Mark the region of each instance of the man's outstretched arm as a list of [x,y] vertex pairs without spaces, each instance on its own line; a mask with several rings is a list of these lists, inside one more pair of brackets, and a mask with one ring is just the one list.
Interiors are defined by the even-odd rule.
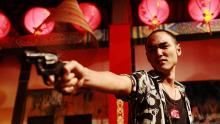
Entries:
[[[64,73],[61,78],[61,80],[57,83],[56,84],[56,88],[61,91],[65,93],[73,93],[77,91],[80,88],[86,87],[87,88],[96,90],[108,93],[110,93],[118,95],[129,95],[131,91],[132,84],[131,80],[128,76],[118,75],[108,71],[95,71],[87,68],[82,65],[76,61],[70,61],[66,63],[64,67]],[[50,81],[54,81],[51,77],[50,80]]]

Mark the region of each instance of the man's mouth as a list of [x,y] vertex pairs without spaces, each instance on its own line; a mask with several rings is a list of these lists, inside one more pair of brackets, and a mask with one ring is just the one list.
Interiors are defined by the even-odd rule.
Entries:
[[163,64],[168,60],[164,59],[159,59],[158,62],[159,64]]

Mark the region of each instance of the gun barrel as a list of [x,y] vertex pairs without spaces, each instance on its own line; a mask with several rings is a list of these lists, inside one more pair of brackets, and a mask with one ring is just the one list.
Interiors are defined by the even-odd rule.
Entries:
[[59,61],[57,55],[50,53],[41,53],[30,51],[25,51],[25,58],[26,58],[28,62],[32,63],[36,63],[42,61],[42,59],[45,63],[46,64],[48,65],[57,63]]

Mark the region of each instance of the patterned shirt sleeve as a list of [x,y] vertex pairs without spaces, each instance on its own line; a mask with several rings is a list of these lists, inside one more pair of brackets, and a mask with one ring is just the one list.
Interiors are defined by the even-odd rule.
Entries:
[[130,95],[126,96],[116,96],[116,97],[125,101],[133,100],[137,101],[141,101],[143,100],[148,89],[147,86],[148,83],[147,82],[149,81],[149,77],[146,73],[145,71],[139,71],[135,72],[130,75],[124,75],[127,76],[131,79],[132,85],[132,90]]

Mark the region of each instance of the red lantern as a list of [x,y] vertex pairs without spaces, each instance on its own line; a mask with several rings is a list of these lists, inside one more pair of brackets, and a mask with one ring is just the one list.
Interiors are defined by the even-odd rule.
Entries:
[[188,10],[190,15],[194,20],[198,21],[202,21],[206,23],[210,22],[213,19],[217,17],[220,11],[220,0],[190,0],[189,4],[188,5]]
[[9,20],[4,14],[0,12],[0,38],[3,38],[4,37],[9,33],[11,25]]
[[[80,3],[79,6],[81,10],[85,17],[85,18],[92,30],[94,30],[100,25],[101,21],[101,15],[99,10],[94,4],[88,3]],[[81,27],[77,25],[73,25],[74,27],[80,31],[85,32]]]
[[[28,10],[29,11],[25,14],[24,23],[24,24],[27,30],[31,33],[38,34],[36,35],[47,34],[49,33],[53,30],[55,22],[51,21],[52,22],[45,23],[41,25],[41,24],[50,14],[50,12],[45,8],[39,7],[35,7]],[[38,29],[36,28],[40,26],[40,25],[42,26]]]
[[148,25],[155,26],[156,26],[162,23],[168,18],[169,14],[169,7],[166,1],[164,0],[142,0],[142,1],[139,5],[138,9],[138,13],[140,20],[144,23]]

